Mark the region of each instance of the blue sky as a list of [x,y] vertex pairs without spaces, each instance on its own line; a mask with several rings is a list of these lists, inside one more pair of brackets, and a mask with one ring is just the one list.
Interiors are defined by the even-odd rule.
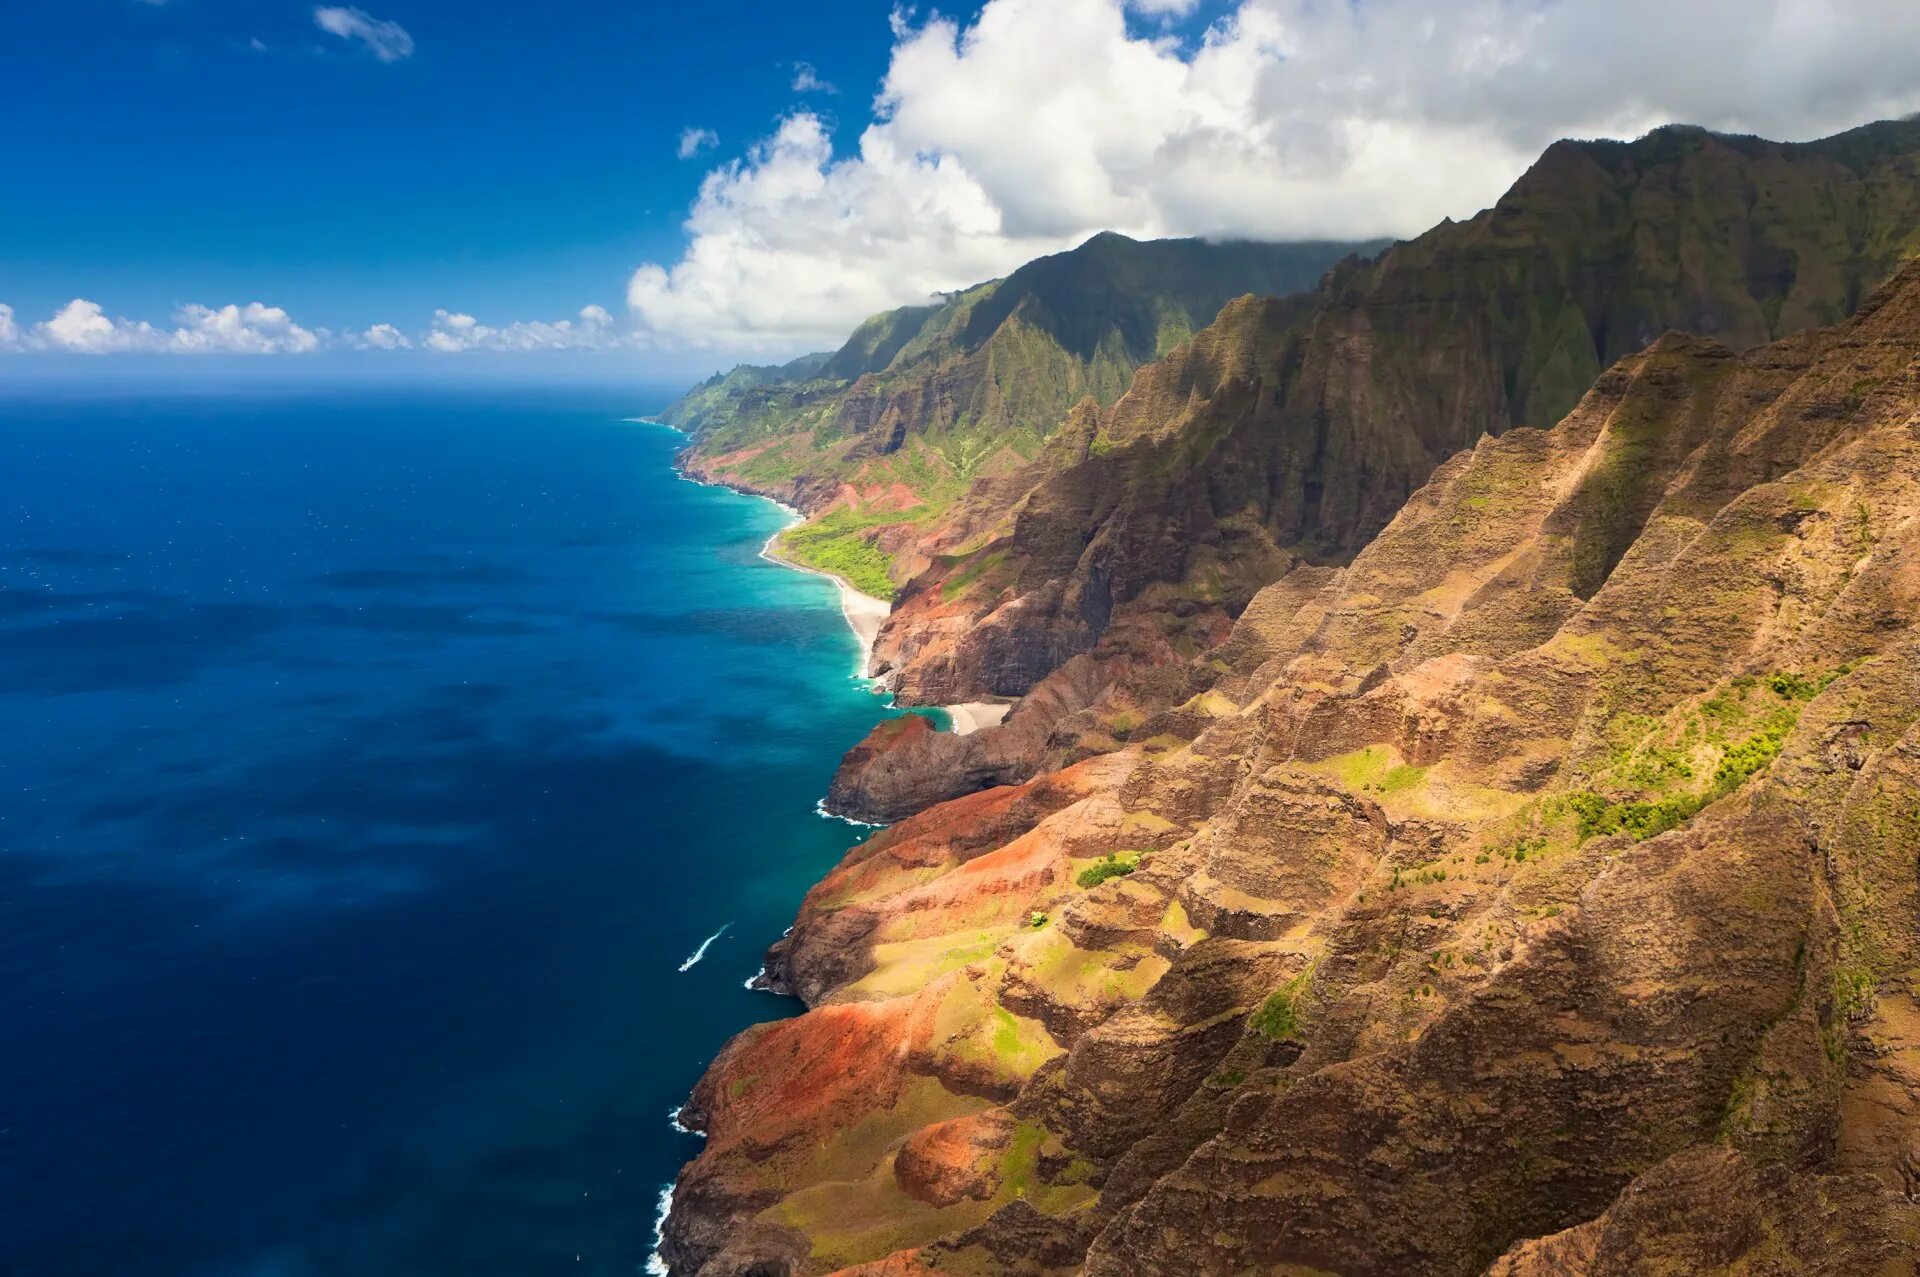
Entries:
[[243,350],[333,368],[538,358],[674,376],[833,346],[866,314],[992,277],[1100,231],[1280,238],[1406,235],[1485,207],[1557,136],[1631,136],[1672,120],[1801,139],[1920,108],[1920,4],[1886,0],[1452,0],[999,0],[897,8],[887,0],[737,0],[724,6],[639,0],[362,0],[14,0],[0,4],[0,73],[14,116],[0,151],[0,375],[85,354],[207,367]]
[[[369,0],[375,20],[400,22],[415,44],[410,58],[382,63],[363,43],[326,34],[297,0],[25,0],[0,6],[0,82],[25,117],[8,130],[0,211],[0,297],[24,318],[44,316],[76,296],[97,300],[111,312],[162,319],[182,303],[266,300],[310,327],[422,319],[441,307],[510,319],[567,316],[589,302],[619,309],[626,277],[640,262],[678,254],[683,220],[709,159],[677,157],[682,130],[705,127],[736,146],[768,132],[782,113],[810,99],[859,128],[891,43],[885,6],[733,0],[720,23],[709,5],[621,1],[538,5],[461,0]],[[866,92],[796,94],[791,87],[798,60]]]

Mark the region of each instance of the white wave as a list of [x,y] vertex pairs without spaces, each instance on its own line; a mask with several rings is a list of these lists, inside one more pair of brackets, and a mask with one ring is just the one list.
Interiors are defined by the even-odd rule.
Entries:
[[700,944],[698,948],[680,965],[679,971],[685,973],[702,960],[711,945],[723,935],[732,925],[730,920]]
[[683,1122],[684,1105],[671,1111],[669,1115],[670,1124],[677,1133],[694,1136],[703,1139],[707,1138],[707,1133],[688,1126]]
[[858,828],[869,829],[886,828],[884,824],[864,822],[832,812],[826,808],[824,797],[816,801],[815,810],[816,814],[822,818],[841,822]]
[[670,1271],[661,1253],[661,1248],[664,1243],[664,1230],[672,1205],[674,1188],[671,1183],[662,1188],[659,1200],[654,1232],[654,1247],[648,1259],[645,1271],[652,1277],[671,1277]]

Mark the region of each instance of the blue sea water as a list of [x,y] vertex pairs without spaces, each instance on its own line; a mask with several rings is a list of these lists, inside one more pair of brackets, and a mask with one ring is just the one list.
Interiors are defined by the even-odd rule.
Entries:
[[667,1118],[730,1033],[793,1008],[742,987],[808,887],[859,835],[813,812],[840,752],[888,711],[854,676],[857,653],[831,585],[758,557],[785,517],[770,503],[684,482],[669,469],[678,435],[629,420],[666,396],[607,391],[392,390],[0,396],[0,1271],[22,1277],[636,1274],[648,1260],[660,1188],[698,1147]]

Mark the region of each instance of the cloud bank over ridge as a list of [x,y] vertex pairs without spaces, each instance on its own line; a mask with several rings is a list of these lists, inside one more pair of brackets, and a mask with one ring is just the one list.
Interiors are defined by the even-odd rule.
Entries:
[[1920,8],[1899,0],[1705,0],[1677,9],[1661,0],[1465,0],[1443,9],[1415,0],[1328,4],[1307,0],[1245,0],[1200,33],[1171,26],[1192,4],[1174,0],[991,0],[970,27],[936,15],[918,23],[896,10],[890,66],[875,101],[875,118],[848,151],[836,150],[826,118],[801,107],[744,154],[708,173],[686,223],[691,242],[678,262],[643,264],[630,279],[627,298],[640,329],[666,344],[747,352],[833,344],[868,314],[992,277],[1107,228],[1143,237],[1195,234],[1269,239],[1414,235],[1446,216],[1468,216],[1491,203],[1547,144],[1563,136],[1636,136],[1670,121],[1797,140],[1920,109]]

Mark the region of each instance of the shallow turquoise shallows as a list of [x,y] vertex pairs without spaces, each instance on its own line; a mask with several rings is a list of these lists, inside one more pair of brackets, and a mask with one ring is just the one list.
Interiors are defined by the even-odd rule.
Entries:
[[743,986],[807,889],[859,835],[813,811],[841,751],[888,711],[854,676],[857,654],[831,584],[758,557],[785,517],[769,503],[683,482],[669,468],[679,435],[629,420],[665,398],[622,392],[258,392],[0,399],[0,1026],[0,1272],[67,1276],[332,1277],[636,1274],[649,1257],[660,1188],[698,1147],[667,1118],[731,1032],[794,1007]]

